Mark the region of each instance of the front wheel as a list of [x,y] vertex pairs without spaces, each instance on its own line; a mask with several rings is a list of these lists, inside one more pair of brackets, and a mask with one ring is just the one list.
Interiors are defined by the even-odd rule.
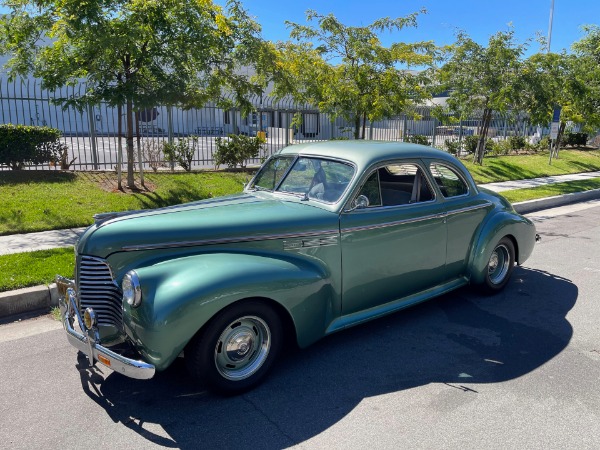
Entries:
[[508,282],[511,274],[514,268],[515,260],[515,250],[513,242],[509,238],[504,237],[496,244],[488,261],[484,282],[482,286],[483,290],[488,293],[495,293],[503,289]]
[[253,300],[235,304],[216,315],[202,332],[192,339],[185,351],[186,364],[192,376],[205,380],[216,390],[226,394],[235,394],[249,390],[262,381],[267,374],[280,350],[282,339],[282,329],[280,320],[276,312],[262,302]]

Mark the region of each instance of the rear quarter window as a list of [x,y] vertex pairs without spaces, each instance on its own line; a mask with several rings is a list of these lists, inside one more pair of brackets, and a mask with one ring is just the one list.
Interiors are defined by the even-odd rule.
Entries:
[[468,194],[469,190],[467,185],[460,174],[454,169],[441,163],[432,163],[430,166],[430,171],[438,186],[443,196],[446,198],[456,197]]

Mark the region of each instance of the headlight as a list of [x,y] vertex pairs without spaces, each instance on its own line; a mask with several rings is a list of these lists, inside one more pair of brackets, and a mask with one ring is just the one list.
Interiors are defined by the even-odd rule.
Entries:
[[141,302],[141,289],[138,276],[136,272],[132,270],[126,273],[122,281],[123,301],[126,302],[133,307],[139,306]]

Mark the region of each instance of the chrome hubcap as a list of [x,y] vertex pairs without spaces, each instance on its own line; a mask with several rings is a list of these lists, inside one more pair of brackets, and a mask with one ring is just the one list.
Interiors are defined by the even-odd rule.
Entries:
[[498,284],[502,282],[508,273],[510,266],[510,254],[507,247],[504,245],[499,245],[494,250],[488,262],[488,273],[490,281],[494,284]]
[[247,378],[253,374],[263,365],[267,358],[271,345],[271,337],[269,328],[263,320],[254,316],[246,316],[235,320],[224,329],[217,342],[215,349],[215,364],[218,371],[224,378],[237,381]]

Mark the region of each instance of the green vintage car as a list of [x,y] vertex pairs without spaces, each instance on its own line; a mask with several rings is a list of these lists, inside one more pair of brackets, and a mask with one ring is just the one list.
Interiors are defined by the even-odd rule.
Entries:
[[477,187],[465,167],[450,154],[424,146],[392,142],[338,141],[289,146],[267,160],[241,194],[158,209],[97,215],[76,246],[76,279],[58,279],[63,294],[60,303],[69,342],[86,354],[93,365],[96,361],[128,376],[147,380],[183,355],[192,375],[208,382],[215,389],[230,393],[245,391],[263,380],[279,353],[294,344],[304,347],[331,333],[407,307],[471,283],[493,293],[506,286],[516,261],[519,265],[531,255],[537,237],[534,225],[500,196]]

